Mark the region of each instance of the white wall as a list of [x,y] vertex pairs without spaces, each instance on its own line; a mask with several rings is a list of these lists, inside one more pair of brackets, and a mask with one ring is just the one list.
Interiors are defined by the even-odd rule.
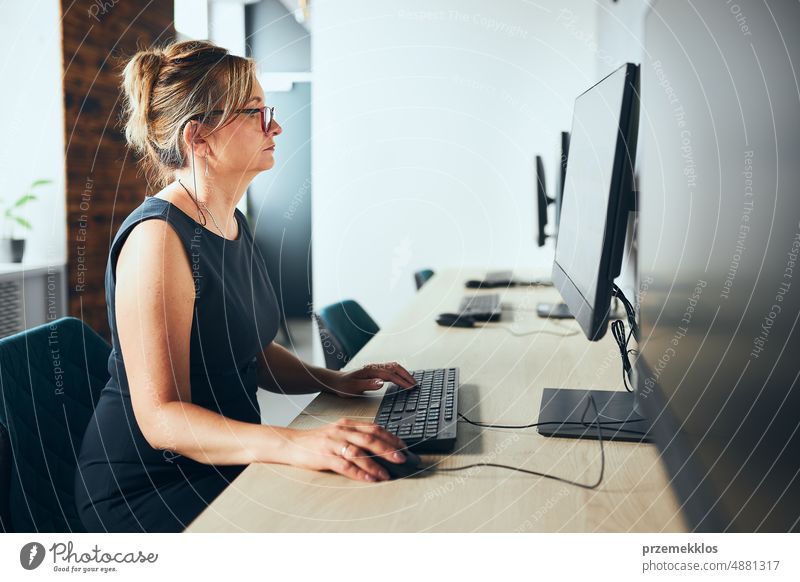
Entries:
[[616,2],[612,0],[597,0],[597,15],[598,75],[603,76],[607,75],[626,62],[641,62],[645,58],[644,43],[644,21],[649,8],[649,0],[627,0],[623,2]]
[[[627,0],[623,2],[615,2],[611,0],[598,0],[597,5],[597,56],[598,78],[604,77],[626,62],[641,63],[645,62],[644,39],[644,21],[649,8],[649,0]],[[621,274],[617,282],[631,302],[638,303],[637,280],[637,262],[638,248],[635,242],[637,238],[633,219],[629,219],[628,232]]]
[[544,154],[549,188],[554,188],[560,131],[569,129],[574,98],[596,81],[595,46],[585,40],[595,33],[596,6],[581,0],[530,2],[519,0],[480,1],[476,0],[319,0],[312,5],[312,55],[313,281],[316,306],[351,297],[357,299],[380,322],[388,322],[413,296],[412,272],[417,269],[474,266],[550,269],[553,254],[552,243],[540,250],[535,245],[534,154]]
[[13,200],[26,191],[33,179],[50,178],[55,182],[39,191],[40,200],[32,203],[22,213],[33,225],[32,233],[18,229],[14,232],[27,238],[25,262],[63,262],[66,256],[64,132],[60,14],[59,0],[31,0],[23,2],[4,2],[0,16],[0,77],[2,84],[0,107],[3,137],[0,141],[0,197],[5,201]]

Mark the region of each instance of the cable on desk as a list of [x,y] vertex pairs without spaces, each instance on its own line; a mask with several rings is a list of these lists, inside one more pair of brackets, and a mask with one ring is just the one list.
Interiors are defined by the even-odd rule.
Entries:
[[566,333],[562,333],[545,330],[533,330],[526,332],[515,332],[508,326],[488,324],[481,326],[490,329],[496,328],[503,329],[511,335],[517,337],[523,337],[540,334],[551,335],[557,337],[571,337],[576,335],[580,332],[576,331]]
[[[470,468],[483,466],[499,468],[511,470],[544,478],[549,479],[589,490],[596,489],[603,481],[605,469],[605,455],[601,427],[601,423],[595,419],[595,423],[588,423],[589,427],[593,424],[597,427],[597,434],[600,446],[601,458],[601,464],[599,476],[594,484],[586,484],[549,474],[523,468],[495,463],[474,463],[460,467],[444,468],[435,467],[435,472],[449,472],[465,470]],[[590,403],[594,407],[596,418],[599,417],[599,411],[592,395],[590,394],[587,399],[587,405],[583,412],[581,422],[557,423],[550,422],[546,423],[539,423],[529,426],[534,426],[546,424],[576,424],[586,426],[588,425],[584,421]]]
[[537,313],[537,307],[528,308],[524,307],[516,306],[512,303],[501,303],[502,311],[509,311],[513,313]]
[[[459,421],[483,428],[504,429],[521,429],[532,428],[545,425],[576,425],[583,426],[588,428],[597,423],[597,421],[589,423],[583,421],[579,422],[570,421],[533,423],[521,425],[505,425],[475,421],[469,419],[461,413],[458,413]],[[628,424],[635,422],[642,422],[647,419],[642,418],[634,419],[617,419],[605,416],[598,413],[596,418],[609,419],[598,423],[604,425]],[[647,432],[638,431],[622,428],[617,428],[617,432],[622,432],[642,436],[647,436]],[[581,418],[585,419],[585,411]]]
[[[510,333],[518,337],[523,337],[529,335],[533,335],[537,333],[543,333],[560,337],[571,337],[579,334],[581,331],[572,330],[564,334],[560,334],[556,332],[548,331],[537,331],[533,330],[529,332],[516,333],[511,330],[510,327],[505,327]],[[512,313],[533,313],[537,311],[535,308],[528,309],[515,306],[512,304],[501,304],[502,311],[508,311]],[[557,323],[557,320],[551,319],[547,321],[563,329],[569,329]],[[500,328],[505,326],[496,326]]]

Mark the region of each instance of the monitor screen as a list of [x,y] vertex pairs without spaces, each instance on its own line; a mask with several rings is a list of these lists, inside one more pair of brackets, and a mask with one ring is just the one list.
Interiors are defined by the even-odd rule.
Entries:
[[569,148],[569,163],[566,172],[553,275],[554,282],[589,339],[599,340],[605,333],[612,281],[619,274],[628,212],[631,205],[632,169],[638,123],[636,100],[637,66],[628,63],[576,98]]

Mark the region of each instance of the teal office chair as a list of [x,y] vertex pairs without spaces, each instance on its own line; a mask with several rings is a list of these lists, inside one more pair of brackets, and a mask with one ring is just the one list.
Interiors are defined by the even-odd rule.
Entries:
[[430,269],[423,269],[415,272],[414,277],[416,285],[417,291],[434,275],[434,271]]
[[357,354],[363,347],[379,330],[378,325],[356,301],[347,300],[325,307],[313,315],[317,322],[327,369],[339,370]]
[[0,340],[0,532],[84,532],[74,502],[74,473],[82,439],[102,389],[108,380],[107,362],[111,349],[105,340],[79,319],[66,317]]

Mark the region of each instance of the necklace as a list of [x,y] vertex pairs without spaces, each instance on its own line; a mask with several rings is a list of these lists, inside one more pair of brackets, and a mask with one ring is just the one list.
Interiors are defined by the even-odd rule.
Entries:
[[222,238],[226,238],[224,232],[220,227],[213,214],[204,201],[199,201],[194,195],[193,197],[191,193],[181,181],[180,179],[177,179],[178,182],[196,203],[197,206],[202,205],[205,210],[207,211],[213,222],[218,231],[219,231]]
[[213,214],[206,204],[206,203],[202,201],[198,201],[208,213],[217,229],[219,230],[222,237],[222,238],[226,238],[225,235],[223,231],[220,227]]

